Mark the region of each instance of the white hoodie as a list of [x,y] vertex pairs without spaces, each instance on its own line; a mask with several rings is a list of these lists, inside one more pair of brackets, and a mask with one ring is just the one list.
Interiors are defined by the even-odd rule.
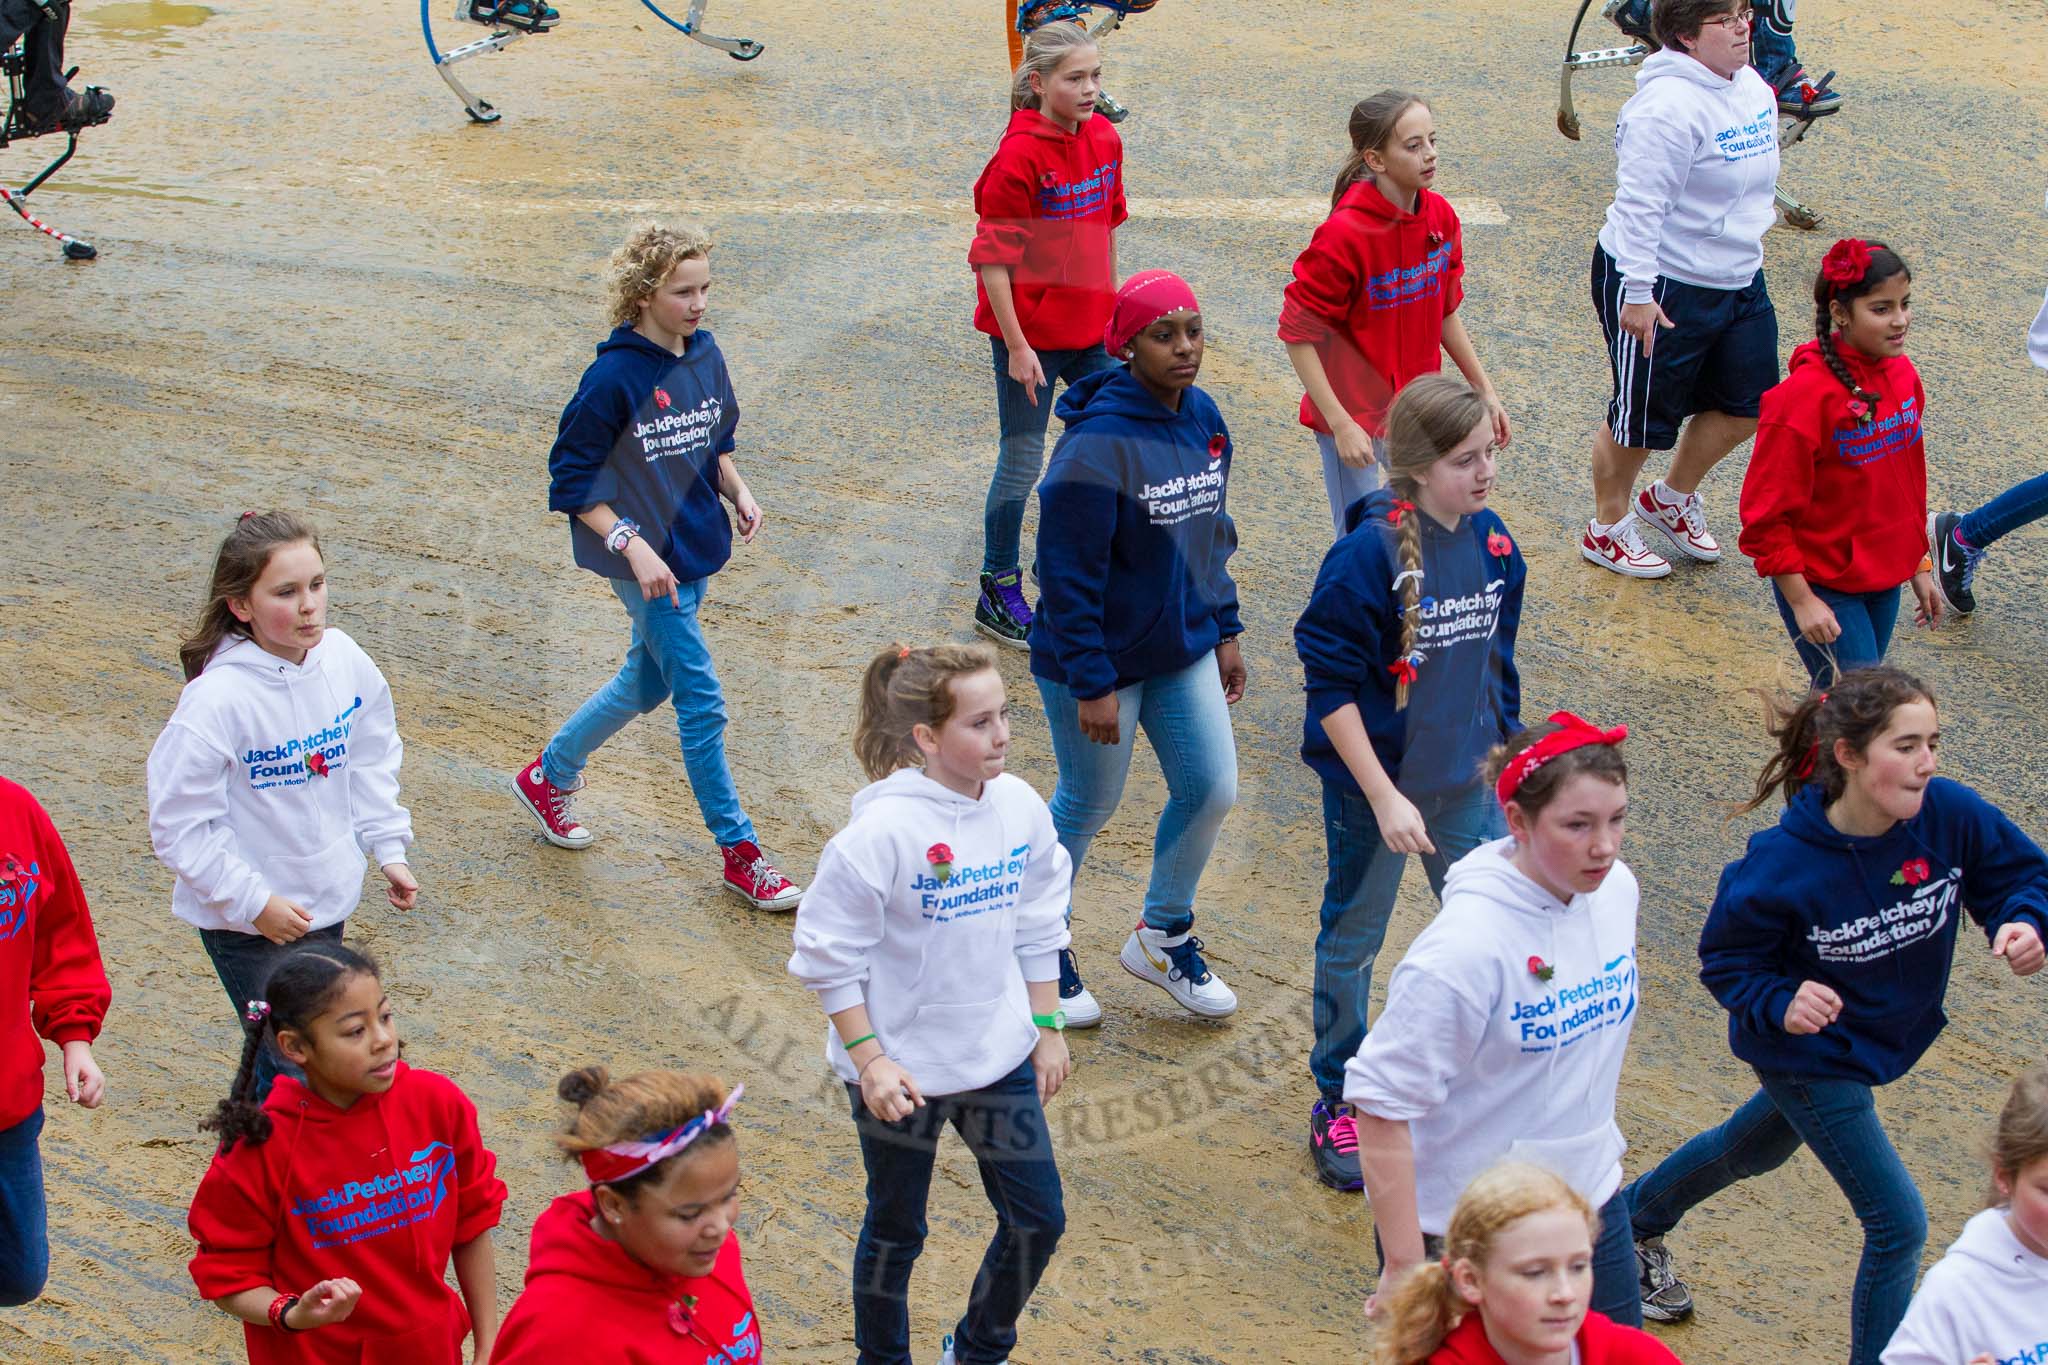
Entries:
[[1647,57],[1636,77],[1638,90],[1620,110],[1616,132],[1617,188],[1598,241],[1622,271],[1624,302],[1649,302],[1657,275],[1712,289],[1735,290],[1749,285],[1763,261],[1762,237],[1775,221],[1775,191],[1779,165],[1776,95],[1750,66],[1726,81],[1692,56],[1666,49]]
[[2000,1365],[2048,1365],[2048,1260],[2032,1253],[2014,1236],[2006,1210],[1993,1208],[1975,1214],[1941,1260],[1927,1272],[1905,1318],[1881,1356],[1882,1365],[1961,1365],[1985,1353]]
[[1415,1151],[1417,1212],[1424,1233],[1444,1234],[1459,1195],[1472,1178],[1501,1159],[1527,1160],[1553,1170],[1597,1208],[1618,1190],[1625,1142],[1614,1120],[1616,1091],[1637,1002],[1636,927],[1639,888],[1631,871],[1618,861],[1595,892],[1561,903],[1511,864],[1512,839],[1500,839],[1476,849],[1449,869],[1440,912],[1416,939],[1390,979],[1387,1004],[1346,1070],[1344,1097],[1367,1115],[1408,1122]]
[[[1027,782],[1006,773],[986,783],[980,800],[965,798],[915,768],[903,768],[854,796],[851,822],[827,843],[795,923],[790,973],[815,993],[827,1015],[864,1003],[878,1041],[929,1096],[982,1089],[1017,1068],[1037,1043],[1025,982],[1057,980],[1057,953],[1071,941],[1065,922],[1072,877],[1071,861],[1057,840],[1047,805]],[[826,1058],[843,1080],[854,1084],[859,1077],[834,1029],[827,1027]],[[940,879],[928,854],[939,844],[952,852],[950,875]]]
[[298,666],[269,653],[245,637],[222,643],[199,676],[187,683],[147,762],[150,834],[157,857],[175,876],[173,913],[197,927],[255,933],[253,922],[273,893],[303,906],[316,929],[342,921],[356,908],[362,890],[365,850],[380,865],[404,861],[413,836],[409,813],[398,801],[402,750],[388,684],[368,655],[344,632],[330,627]]

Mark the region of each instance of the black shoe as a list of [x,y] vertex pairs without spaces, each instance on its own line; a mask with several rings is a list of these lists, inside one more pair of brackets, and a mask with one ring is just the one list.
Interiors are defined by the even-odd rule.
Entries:
[[472,21],[488,25],[509,27],[531,32],[544,32],[556,26],[560,20],[559,12],[550,6],[528,0],[470,0],[468,16]]
[[60,110],[46,117],[23,119],[31,133],[37,135],[58,131],[75,132],[107,122],[111,118],[116,102],[112,93],[98,86],[88,86],[82,91],[66,90],[64,104]]
[[1021,650],[1029,648],[1029,633],[1032,617],[1031,609],[1023,594],[1020,570],[1012,569],[1000,575],[983,572],[980,577],[980,593],[975,612],[976,630],[1004,646]]
[[1638,1263],[1643,1317],[1648,1320],[1671,1323],[1681,1322],[1691,1317],[1694,1311],[1694,1304],[1688,1288],[1676,1273],[1673,1259],[1666,1247],[1663,1238],[1637,1239],[1634,1245]]
[[1804,68],[1795,61],[1785,61],[1770,72],[1760,72],[1776,93],[1779,113],[1801,118],[1818,118],[1838,112],[1844,102],[1843,94],[1831,86],[1836,72],[1829,71],[1817,81],[1808,81]]
[[1612,0],[1603,10],[1603,14],[1612,20],[1625,35],[1640,42],[1654,45],[1651,27],[1650,5],[1649,0]]
[[1963,544],[1957,533],[1962,517],[1952,511],[1929,515],[1928,538],[1937,593],[1952,613],[1964,616],[1974,611],[1973,579],[1978,563],[1986,552]]
[[1349,1192],[1363,1190],[1363,1178],[1357,1150],[1358,1142],[1354,1118],[1348,1110],[1319,1099],[1311,1110],[1310,1140],[1317,1176],[1322,1183],[1336,1189]]

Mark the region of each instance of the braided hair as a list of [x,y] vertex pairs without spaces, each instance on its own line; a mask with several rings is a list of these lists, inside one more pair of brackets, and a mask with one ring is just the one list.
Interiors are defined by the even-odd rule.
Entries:
[[1403,388],[1388,411],[1385,441],[1388,485],[1398,499],[1388,517],[1396,532],[1402,624],[1396,676],[1395,709],[1406,709],[1410,688],[1406,670],[1399,670],[1399,662],[1412,660],[1422,620],[1423,577],[1420,514],[1414,506],[1419,490],[1419,477],[1438,460],[1458,446],[1487,415],[1486,404],[1464,380],[1439,373],[1420,375]]
[[[1816,307],[1815,332],[1821,356],[1831,373],[1861,407],[1859,424],[1867,425],[1875,420],[1879,396],[1858,385],[1840,352],[1835,336],[1834,303],[1842,304],[1844,326],[1854,301],[1867,295],[1884,282],[1901,274],[1911,281],[1911,270],[1897,254],[1882,242],[1853,243],[1845,239],[1832,248],[1815,278],[1813,293]],[[1851,246],[1866,248],[1867,264],[1859,277],[1850,279],[1830,278],[1830,270]]]
[[230,1092],[199,1125],[200,1130],[217,1133],[223,1154],[242,1140],[258,1146],[270,1138],[273,1126],[255,1087],[256,1062],[265,1041],[288,1029],[304,1035],[318,1017],[330,1007],[352,978],[361,975],[380,978],[379,967],[370,956],[337,942],[322,941],[295,947],[278,959],[264,985],[265,1000],[253,1002],[244,1017],[244,1047]]

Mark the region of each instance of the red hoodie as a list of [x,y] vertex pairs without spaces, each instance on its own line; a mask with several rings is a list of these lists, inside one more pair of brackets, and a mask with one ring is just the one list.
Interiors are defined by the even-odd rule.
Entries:
[[1925,395],[1915,368],[1905,356],[1872,361],[1836,336],[1835,346],[1859,385],[1879,398],[1871,423],[1862,424],[1850,410],[1851,395],[1830,371],[1815,340],[1794,350],[1785,380],[1763,394],[1757,435],[1741,494],[1739,549],[1753,560],[1760,577],[1799,572],[1811,583],[1843,592],[1872,592],[1896,587],[1912,578],[1926,550],[1926,473],[1921,431]]
[[27,790],[0,777],[0,1130],[29,1119],[42,1105],[44,1049],[37,1035],[59,1045],[78,1040],[90,1042],[98,1035],[110,1001],[110,987],[102,965],[89,910],[64,843],[42,807]]
[[399,1063],[392,1087],[340,1110],[291,1077],[278,1077],[264,1106],[274,1125],[269,1141],[253,1145],[245,1140],[215,1156],[195,1195],[187,1223],[200,1247],[188,1266],[202,1298],[209,1300],[269,1284],[281,1292],[301,1292],[323,1279],[346,1276],[363,1286],[355,1312],[341,1323],[297,1333],[245,1324],[245,1340],[251,1365],[315,1362],[354,1365],[459,1365],[471,1320],[459,1295],[444,1280],[453,1250],[496,1226],[507,1191],[495,1174],[495,1156],[481,1143],[474,1104],[449,1079]]
[[[554,1365],[573,1360],[603,1360],[609,1365],[739,1365],[760,1360],[763,1346],[751,1296],[744,1280],[738,1234],[728,1236],[709,1275],[701,1278],[675,1277],[651,1269],[591,1229],[594,1198],[588,1190],[558,1197],[534,1224],[524,1290],[505,1318],[490,1365]],[[677,1307],[695,1301],[687,1317]]]
[[[1386,408],[1411,378],[1439,370],[1443,323],[1461,305],[1464,267],[1460,221],[1447,200],[1427,189],[1420,190],[1414,214],[1393,207],[1370,179],[1351,184],[1294,264],[1292,279],[1285,290],[1277,334],[1283,342],[1314,344],[1335,393],[1347,412],[1372,435],[1384,435]],[[1300,404],[1300,423],[1327,435],[1330,426],[1305,394]]]
[[1101,344],[1114,301],[1112,231],[1126,220],[1122,139],[1105,117],[1089,117],[1071,135],[1036,110],[1015,110],[999,146],[974,186],[974,203],[979,218],[968,261],[977,270],[975,328],[994,337],[1002,334],[977,271],[986,264],[1009,266],[1018,323],[1033,350],[1075,350]]
[[[1588,1312],[1575,1341],[1582,1365],[1682,1365],[1678,1357],[1657,1338],[1639,1329],[1618,1325],[1597,1312]],[[1467,1314],[1439,1348],[1427,1358],[1428,1365],[1505,1365],[1487,1338],[1478,1312]]]

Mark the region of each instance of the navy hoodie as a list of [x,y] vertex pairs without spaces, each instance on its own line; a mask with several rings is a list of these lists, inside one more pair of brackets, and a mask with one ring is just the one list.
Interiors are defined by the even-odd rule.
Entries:
[[[1322,778],[1355,793],[1361,790],[1324,730],[1323,719],[1350,702],[1358,706],[1375,753],[1390,778],[1410,797],[1453,791],[1475,781],[1489,748],[1520,729],[1520,683],[1513,653],[1523,602],[1526,564],[1500,518],[1488,508],[1448,530],[1418,509],[1412,512],[1422,530],[1422,617],[1414,647],[1422,656],[1405,711],[1396,711],[1394,665],[1401,644],[1402,595],[1392,587],[1400,573],[1399,530],[1388,521],[1396,495],[1383,488],[1354,503],[1347,511],[1347,532],[1327,551],[1294,638],[1305,672],[1308,699],[1301,756]],[[1488,548],[1493,535],[1505,543],[1505,554]]]
[[601,502],[631,521],[681,581],[693,582],[719,571],[731,556],[731,527],[718,491],[719,457],[734,450],[739,408],[723,357],[710,331],[699,329],[680,358],[626,326],[619,326],[602,342],[562,415],[550,457],[549,509],[569,514],[575,563],[607,578],[633,578],[624,556],[609,553],[602,539],[575,516]]
[[[1947,1023],[1943,1003],[1962,911],[1967,910],[1991,939],[2006,924],[2020,919],[2048,937],[2048,858],[2021,830],[1968,786],[1934,777],[1918,814],[1875,837],[1846,836],[1827,822],[1821,788],[1810,784],[1798,790],[1776,827],[1754,834],[1743,857],[1725,868],[1699,944],[1703,982],[1730,1014],[1730,1045],[1736,1056],[1761,1070],[1882,1085],[1907,1073]],[[1791,1035],[1782,1028],[1785,1011],[1804,980],[1819,981],[1839,994],[1844,1004],[1837,1022],[1812,1035]]]
[[1122,366],[1086,377],[1068,387],[1055,408],[1065,427],[1040,488],[1037,569],[1042,594],[1030,634],[1032,673],[1066,687],[1080,700],[1092,700],[1139,681],[1180,671],[1241,631],[1236,588],[1225,567],[1236,546],[1236,530],[1224,507],[1232,452],[1230,437],[1214,401],[1197,386],[1184,390],[1178,412],[1170,411]]

